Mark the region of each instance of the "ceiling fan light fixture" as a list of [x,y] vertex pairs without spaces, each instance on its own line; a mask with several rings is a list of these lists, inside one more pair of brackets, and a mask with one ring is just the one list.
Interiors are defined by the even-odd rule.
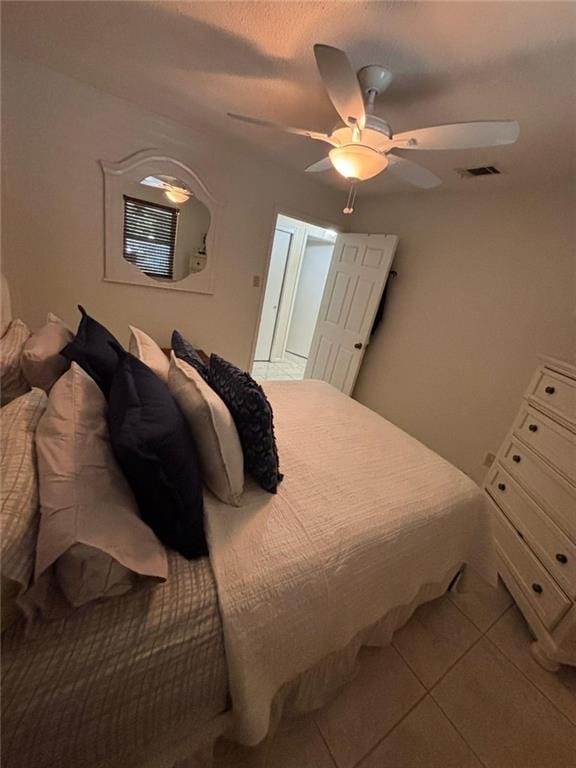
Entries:
[[165,190],[165,195],[167,199],[174,203],[179,204],[185,203],[190,199],[191,193],[185,189],[174,187]]
[[340,147],[333,148],[329,153],[330,159],[335,169],[345,178],[349,180],[362,181],[368,180],[386,169],[388,162],[386,155],[382,154],[367,146],[358,144],[351,144]]

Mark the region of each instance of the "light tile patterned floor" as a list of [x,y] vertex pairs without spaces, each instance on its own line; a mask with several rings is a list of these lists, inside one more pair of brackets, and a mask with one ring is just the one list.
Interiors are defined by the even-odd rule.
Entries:
[[257,381],[294,379],[299,380],[303,378],[307,360],[303,358],[298,358],[294,355],[289,358],[285,359],[280,362],[254,362],[252,370],[252,375]]
[[283,724],[274,736],[255,749],[244,749],[224,742],[217,746],[215,768],[549,768],[576,768],[576,669],[564,668],[555,676],[536,665],[529,652],[531,638],[527,626],[502,585],[498,590],[484,590],[472,596],[449,594],[418,609],[406,627],[397,632],[389,648],[363,650],[358,675],[330,705],[310,716]]

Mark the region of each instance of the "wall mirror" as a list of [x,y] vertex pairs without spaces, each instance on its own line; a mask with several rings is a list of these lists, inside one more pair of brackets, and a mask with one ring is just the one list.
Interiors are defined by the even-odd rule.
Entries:
[[105,194],[105,280],[177,290],[212,293],[215,255],[215,236],[220,206],[195,172],[178,160],[149,151],[140,153],[118,163],[101,163],[104,172]]

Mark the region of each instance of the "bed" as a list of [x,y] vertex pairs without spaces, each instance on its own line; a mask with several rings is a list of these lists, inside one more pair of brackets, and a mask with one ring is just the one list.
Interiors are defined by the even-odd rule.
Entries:
[[248,482],[241,509],[228,507],[207,492],[204,502],[211,558],[190,563],[171,553],[168,582],[81,609],[65,620],[10,628],[3,636],[3,763],[6,768],[71,768],[171,768],[195,754],[209,753],[214,740],[223,734],[246,744],[259,743],[283,712],[300,712],[321,706],[351,675],[361,645],[386,643],[420,603],[439,596],[466,564],[491,582],[496,576],[488,516],[479,488],[457,469],[393,425],[321,381],[267,382],[265,389],[273,407],[284,480],[274,496]]

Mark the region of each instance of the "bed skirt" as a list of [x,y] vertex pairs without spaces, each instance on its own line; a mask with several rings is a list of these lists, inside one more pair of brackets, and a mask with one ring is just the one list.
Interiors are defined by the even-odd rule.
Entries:
[[[457,568],[451,567],[440,582],[424,584],[409,604],[396,606],[374,625],[358,633],[344,649],[331,654],[293,681],[287,684],[277,693],[273,704],[269,731],[265,741],[271,742],[281,719],[290,719],[318,710],[335,698],[339,691],[353,679],[358,669],[358,657],[362,647],[383,647],[389,645],[395,632],[407,623],[414,612],[420,605],[438,598],[444,594],[464,566],[460,564]],[[231,717],[227,722],[222,717],[215,737],[210,744],[211,733],[200,747],[186,759],[170,764],[170,768],[211,768],[213,761],[213,748],[218,738],[226,739],[232,724]],[[166,762],[146,762],[142,768],[169,768]]]

